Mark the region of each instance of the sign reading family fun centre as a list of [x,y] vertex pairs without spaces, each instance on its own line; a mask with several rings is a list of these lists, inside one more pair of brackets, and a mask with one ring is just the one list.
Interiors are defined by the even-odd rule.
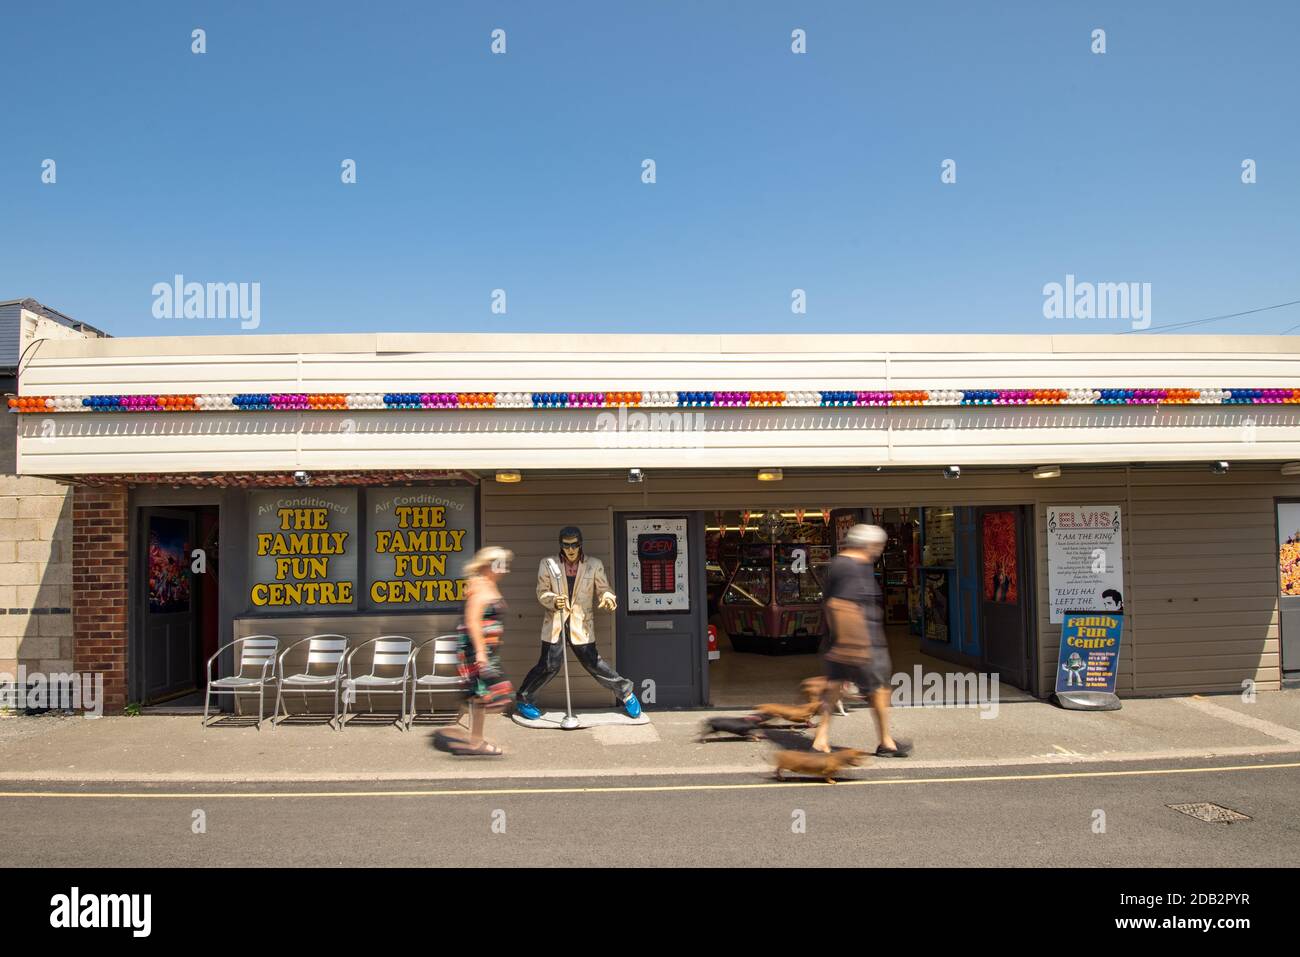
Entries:
[[1123,615],[1086,612],[1073,612],[1065,614],[1058,660],[1056,690],[1058,694],[1071,691],[1087,691],[1114,694],[1123,622]]
[[323,489],[305,493],[287,493],[283,491],[260,491],[250,494],[250,538],[253,554],[250,572],[252,605],[259,608],[276,609],[303,607],[349,608],[354,605],[357,558],[355,544],[357,516],[355,489]]
[[428,609],[465,601],[466,582],[463,565],[476,552],[474,489],[466,487],[440,488],[367,489],[367,533],[371,551],[368,559],[369,601],[374,607]]
[[1119,507],[1087,506],[1047,506],[1047,521],[1050,616],[1051,623],[1062,623],[1065,613],[1072,611],[1123,611],[1122,531]]

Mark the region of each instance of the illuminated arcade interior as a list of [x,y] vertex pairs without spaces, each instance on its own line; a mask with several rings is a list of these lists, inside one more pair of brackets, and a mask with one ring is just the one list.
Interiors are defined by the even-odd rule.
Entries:
[[[923,627],[931,640],[945,641],[948,627],[948,578],[941,568],[953,562],[953,509],[947,508],[832,509],[804,506],[713,512],[706,514],[705,546],[707,563],[709,623],[716,629],[717,647],[710,662],[710,699],[716,707],[748,707],[764,701],[794,701],[800,680],[821,673],[819,648],[828,631],[822,610],[823,586],[828,566],[847,530],[862,520],[885,527],[889,537],[875,571],[883,599],[885,624],[895,671],[911,669],[915,662],[939,671],[965,670],[919,652],[919,640]],[[920,526],[925,519],[925,547],[922,555]]]

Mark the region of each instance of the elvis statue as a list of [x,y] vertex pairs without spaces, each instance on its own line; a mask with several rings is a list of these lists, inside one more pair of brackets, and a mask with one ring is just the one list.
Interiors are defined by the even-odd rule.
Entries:
[[541,634],[542,645],[540,658],[520,684],[515,705],[516,713],[525,719],[536,720],[543,714],[535,703],[535,696],[563,666],[566,642],[572,649],[577,659],[599,684],[615,694],[629,718],[640,717],[641,710],[632,681],[622,677],[599,656],[594,639],[595,609],[613,611],[616,607],[616,597],[610,587],[601,561],[584,553],[580,528],[568,526],[559,531],[559,556],[543,558],[539,566],[536,593],[539,602],[546,611]]

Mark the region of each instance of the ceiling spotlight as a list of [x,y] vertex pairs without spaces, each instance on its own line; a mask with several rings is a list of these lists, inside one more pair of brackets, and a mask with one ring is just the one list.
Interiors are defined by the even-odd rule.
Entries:
[[1045,466],[1040,466],[1034,469],[1033,476],[1036,479],[1052,479],[1059,478],[1061,474],[1061,467],[1058,465],[1049,465]]
[[1281,474],[1284,476],[1291,477],[1300,476],[1300,462],[1292,462],[1281,465]]
[[1229,470],[1230,466],[1229,462],[1225,461],[1218,461],[1211,464],[1211,470],[1213,474],[1220,475],[1226,474]]
[[960,478],[961,472],[960,466],[952,465],[951,466],[945,467],[942,474],[945,479],[956,479]]
[[627,481],[632,484],[640,483],[644,481],[644,474],[642,470],[638,468],[629,469]]
[[498,470],[495,474],[495,478],[496,482],[506,484],[520,483],[522,479],[521,473],[517,470]]
[[763,468],[758,471],[757,478],[760,481],[779,481],[783,480],[783,470],[780,468]]

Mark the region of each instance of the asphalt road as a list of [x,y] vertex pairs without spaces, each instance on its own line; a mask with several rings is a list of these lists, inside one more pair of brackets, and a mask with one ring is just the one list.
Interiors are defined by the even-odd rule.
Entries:
[[[631,866],[932,865],[965,866],[1295,866],[1300,859],[1300,754],[1243,759],[1014,768],[908,771],[903,762],[882,772],[851,772],[835,785],[809,780],[780,784],[761,775],[599,781],[475,782],[473,786],[385,782],[373,785],[82,788],[54,794],[37,785],[5,786],[0,801],[0,866],[422,866],[525,865]],[[1165,806],[1197,802],[1218,803],[1252,818],[1232,824],[1204,823]]]

